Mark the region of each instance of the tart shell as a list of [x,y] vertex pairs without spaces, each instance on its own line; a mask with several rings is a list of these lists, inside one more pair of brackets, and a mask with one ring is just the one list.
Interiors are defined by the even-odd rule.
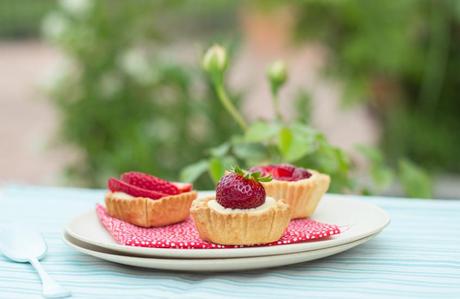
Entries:
[[328,189],[330,182],[330,178],[328,175],[322,174],[316,171],[309,170],[312,174],[311,178],[295,181],[289,181],[273,180],[269,182],[262,182],[266,192],[267,196],[270,196],[278,200],[282,200],[290,206],[292,212],[291,219],[306,218],[311,216],[314,212],[321,198]]
[[143,227],[156,227],[168,225],[183,221],[189,216],[191,203],[197,196],[197,191],[191,191],[161,198],[159,199],[152,199],[143,197],[121,198],[114,196],[112,192],[108,192],[105,197],[105,204],[109,215],[132,224]]
[[197,200],[192,203],[191,214],[201,239],[214,243],[225,245],[252,245],[270,243],[279,240],[288,226],[290,219],[290,210],[288,205],[281,201],[276,201],[275,205],[263,211],[252,211],[228,214],[219,212],[213,209],[208,206],[208,201],[215,199],[215,196],[209,196]]

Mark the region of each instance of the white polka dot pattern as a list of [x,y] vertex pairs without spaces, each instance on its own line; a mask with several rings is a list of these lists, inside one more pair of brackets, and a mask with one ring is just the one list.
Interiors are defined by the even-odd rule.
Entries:
[[[105,208],[101,205],[97,205],[96,210],[100,221],[116,242],[123,245],[143,247],[166,248],[189,249],[211,249],[244,247],[240,246],[219,245],[207,242],[200,239],[192,219],[190,217],[183,222],[176,224],[163,227],[153,228],[142,228],[112,217],[107,214]],[[336,234],[340,234],[340,229],[337,225],[325,224],[309,219],[300,219],[291,221],[286,231],[279,241],[259,246],[265,246],[280,245],[304,242],[314,240],[323,239]]]

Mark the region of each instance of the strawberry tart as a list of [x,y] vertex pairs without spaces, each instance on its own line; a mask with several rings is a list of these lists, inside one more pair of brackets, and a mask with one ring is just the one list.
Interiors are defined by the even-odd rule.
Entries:
[[321,198],[328,189],[330,182],[330,177],[326,175],[313,170],[298,167],[288,164],[272,164],[274,165],[258,166],[250,168],[250,172],[258,172],[264,175],[271,175],[273,179],[269,182],[262,182],[268,196],[271,196],[278,200],[282,200],[289,205],[292,212],[291,219],[304,218],[311,216],[314,212]]
[[121,179],[111,178],[108,181],[108,187],[109,191],[105,197],[105,204],[109,215],[132,224],[143,227],[158,227],[180,222],[188,218],[190,209],[192,202],[197,196],[197,192],[192,190],[192,185],[188,184],[169,182],[151,175],[139,172],[129,172],[122,174]]
[[268,182],[271,177],[263,176],[258,173],[252,173],[236,168],[223,176],[217,186],[215,195],[198,199],[192,203],[191,214],[201,239],[223,245],[252,245],[269,243],[279,240],[288,226],[290,219],[290,213],[289,206],[282,201],[278,201],[271,197],[267,197],[264,187],[261,182]]

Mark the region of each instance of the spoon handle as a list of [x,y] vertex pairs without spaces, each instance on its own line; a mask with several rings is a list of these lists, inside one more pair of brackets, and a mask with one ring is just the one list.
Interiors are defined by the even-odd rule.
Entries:
[[60,286],[54,279],[50,277],[38,260],[37,258],[32,258],[28,260],[35,269],[39,275],[42,282],[43,296],[47,298],[56,298],[67,297],[71,295],[69,291]]

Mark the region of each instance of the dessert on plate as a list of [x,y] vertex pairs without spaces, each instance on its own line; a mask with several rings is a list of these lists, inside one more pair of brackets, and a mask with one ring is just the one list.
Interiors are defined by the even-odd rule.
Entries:
[[311,216],[315,210],[321,198],[328,189],[330,182],[330,177],[314,170],[306,169],[287,164],[272,164],[274,165],[259,166],[251,167],[250,172],[259,172],[263,175],[271,175],[273,179],[269,182],[262,182],[268,196],[273,197],[278,200],[282,200],[289,205],[292,213],[290,219],[305,218]]
[[274,242],[281,238],[290,221],[290,207],[282,201],[267,196],[264,188],[261,182],[270,180],[270,177],[262,176],[258,173],[252,173],[236,168],[232,171],[228,172],[222,177],[217,186],[215,195],[201,198],[194,201],[191,208],[191,214],[201,239],[223,245],[253,245]]
[[197,196],[197,192],[192,190],[192,184],[170,182],[145,173],[137,172],[127,172],[122,175],[120,179],[112,178],[108,180],[108,191],[105,197],[105,204],[107,209],[107,213],[111,216],[138,226],[145,227],[154,227],[163,226],[183,221],[189,216],[190,208],[192,202]]

